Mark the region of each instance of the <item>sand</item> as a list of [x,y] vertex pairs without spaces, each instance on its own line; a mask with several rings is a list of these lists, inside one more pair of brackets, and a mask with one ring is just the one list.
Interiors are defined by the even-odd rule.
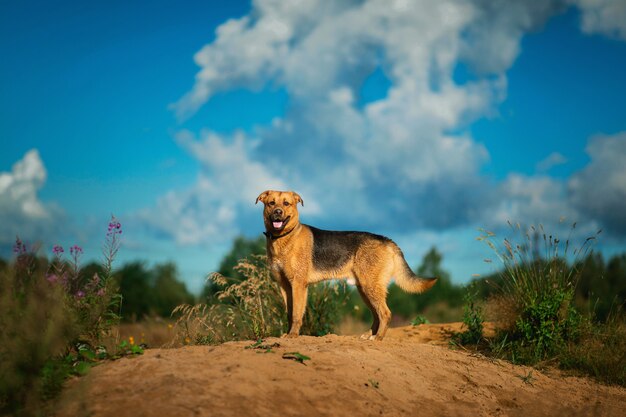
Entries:
[[[598,384],[587,378],[568,377],[554,371],[548,373],[488,358],[463,350],[452,350],[447,343],[447,331],[460,329],[460,324],[445,325],[425,325],[390,329],[384,342],[364,341],[355,336],[300,337],[296,339],[269,338],[264,341],[265,345],[279,344],[267,352],[263,349],[246,349],[252,342],[232,342],[217,346],[196,346],[173,349],[149,349],[141,356],[105,363],[92,369],[88,376],[70,380],[60,400],[58,416],[212,416],[543,416],[626,416],[626,389]],[[290,351],[311,357],[303,363],[282,357]]]

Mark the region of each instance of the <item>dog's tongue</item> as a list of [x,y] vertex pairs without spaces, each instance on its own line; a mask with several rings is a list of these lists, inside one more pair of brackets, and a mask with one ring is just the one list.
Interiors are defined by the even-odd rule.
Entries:
[[283,223],[284,222],[273,222],[273,227],[276,229],[280,229],[282,227]]

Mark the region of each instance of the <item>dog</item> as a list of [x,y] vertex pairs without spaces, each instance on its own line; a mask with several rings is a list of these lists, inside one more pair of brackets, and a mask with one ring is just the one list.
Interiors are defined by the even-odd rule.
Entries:
[[407,263],[400,248],[389,238],[371,233],[350,231],[326,231],[300,223],[297,204],[304,205],[302,198],[296,192],[266,190],[257,197],[255,204],[261,201],[264,205],[263,217],[264,221],[268,262],[272,276],[278,281],[287,310],[289,327],[286,337],[298,337],[307,303],[307,285],[324,280],[353,278],[360,295],[374,316],[370,331],[361,337],[373,340],[383,340],[392,316],[386,302],[388,283],[393,276],[398,286],[407,292],[421,293],[432,287],[438,278],[420,278],[415,275]]

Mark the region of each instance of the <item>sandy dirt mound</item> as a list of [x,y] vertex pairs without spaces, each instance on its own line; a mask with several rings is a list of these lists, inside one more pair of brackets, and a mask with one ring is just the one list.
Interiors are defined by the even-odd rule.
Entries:
[[[446,325],[426,325],[391,329],[383,342],[364,341],[355,336],[302,337],[295,339],[270,338],[263,342],[267,345],[277,344],[270,350],[247,348],[253,342],[234,342],[216,346],[199,346],[174,349],[149,349],[140,357],[126,358],[93,368],[88,376],[70,381],[62,397],[58,416],[238,416],[471,416],[619,416],[626,408],[626,389],[599,385],[587,379],[546,374],[528,367],[516,366],[447,347],[447,332],[461,328],[458,324]],[[297,352],[311,358],[302,363],[282,357],[288,352]]]

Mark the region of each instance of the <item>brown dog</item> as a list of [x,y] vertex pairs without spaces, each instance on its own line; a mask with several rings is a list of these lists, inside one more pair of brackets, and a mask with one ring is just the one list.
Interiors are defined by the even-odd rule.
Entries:
[[302,198],[296,193],[289,191],[275,191],[267,190],[258,196],[256,203],[260,201],[264,203],[264,222],[266,230],[268,262],[273,276],[280,283],[281,291],[287,307],[289,324],[288,337],[298,337],[307,302],[307,288],[309,284],[327,279],[354,278],[357,288],[365,303],[372,312],[374,319],[371,332],[363,336],[371,339],[382,340],[389,324],[391,313],[386,303],[387,287],[391,277],[395,278],[397,284],[407,292],[418,293],[424,292],[435,284],[437,278],[427,279],[418,278],[409,267],[399,247],[391,240],[382,236],[364,232],[325,231],[300,223],[297,203],[303,204]]

